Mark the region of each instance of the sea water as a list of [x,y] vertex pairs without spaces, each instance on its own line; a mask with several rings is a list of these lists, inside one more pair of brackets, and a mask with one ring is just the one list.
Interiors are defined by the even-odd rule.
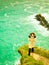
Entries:
[[45,17],[48,22],[49,22],[49,0],[48,1],[46,0],[37,0],[39,1],[35,0],[0,0],[0,65],[19,65],[17,64],[21,62],[19,60],[21,56],[20,55],[18,52],[18,48],[25,44],[28,44],[28,34],[29,36],[30,32],[34,32],[36,35],[36,41],[35,46],[41,47],[41,48],[49,50],[49,30],[48,32],[47,28],[45,28],[42,26],[41,26],[39,21],[35,20],[35,15],[40,13]]

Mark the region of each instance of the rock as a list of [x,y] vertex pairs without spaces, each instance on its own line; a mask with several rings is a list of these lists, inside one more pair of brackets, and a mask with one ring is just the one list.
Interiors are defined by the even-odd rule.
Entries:
[[25,45],[21,47],[18,49],[18,51],[21,55],[21,60],[20,58],[21,65],[49,65],[49,51],[47,50],[41,49],[43,48],[34,47],[34,53],[31,53],[31,55],[29,57],[27,53],[28,51],[28,45]]
[[36,17],[36,21],[37,20],[41,23],[39,24],[45,27],[49,30],[49,25],[48,21],[44,18],[45,17],[40,14],[38,14],[34,17]]

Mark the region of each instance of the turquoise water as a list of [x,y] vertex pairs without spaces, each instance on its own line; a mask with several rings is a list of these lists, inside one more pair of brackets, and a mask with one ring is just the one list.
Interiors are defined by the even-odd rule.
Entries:
[[35,15],[36,14],[41,13],[44,17],[45,15],[45,17],[49,23],[49,0],[48,1],[46,0],[37,0],[39,1],[35,0],[30,1],[32,0],[7,0],[3,1],[5,0],[0,0],[0,65],[17,65],[17,61],[19,60],[20,56],[20,54],[18,52],[18,48],[23,45],[28,43],[28,39],[27,39],[30,32],[35,32],[35,33],[37,37],[36,41],[35,46],[41,47],[41,48],[49,50],[49,31],[40,25],[39,26],[39,22],[34,19]]

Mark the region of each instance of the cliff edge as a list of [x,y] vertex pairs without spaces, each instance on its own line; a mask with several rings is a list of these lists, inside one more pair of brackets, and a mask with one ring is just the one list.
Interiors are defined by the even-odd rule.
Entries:
[[21,55],[20,61],[21,65],[49,65],[49,51],[44,49],[44,51],[42,48],[34,47],[34,53],[30,53],[32,54],[29,56],[28,55],[28,45],[25,45],[21,47],[18,49],[18,51]]

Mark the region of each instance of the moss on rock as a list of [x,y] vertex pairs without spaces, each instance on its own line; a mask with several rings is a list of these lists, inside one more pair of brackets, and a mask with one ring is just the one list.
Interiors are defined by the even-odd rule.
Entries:
[[[28,52],[27,54],[28,50],[28,45],[25,45],[21,47],[18,49],[18,51],[21,55],[21,60],[20,58],[21,65],[44,65],[42,61],[40,60],[38,60],[38,61],[33,58],[32,56],[28,56]],[[49,51],[41,49],[42,48],[34,47],[34,53],[38,54],[49,59]]]

